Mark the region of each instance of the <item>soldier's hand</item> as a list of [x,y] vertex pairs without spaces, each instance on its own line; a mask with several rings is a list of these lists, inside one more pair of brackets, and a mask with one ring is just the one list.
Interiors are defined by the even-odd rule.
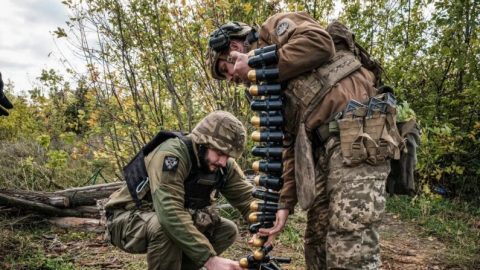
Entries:
[[249,83],[248,76],[248,72],[250,71],[250,67],[248,65],[248,55],[246,54],[235,51],[231,51],[230,56],[235,63],[234,65],[233,74],[233,79],[235,83]]
[[276,213],[276,221],[274,222],[274,226],[271,228],[260,228],[259,231],[259,235],[268,235],[268,241],[267,239],[266,245],[271,245],[277,234],[282,231],[286,224],[289,214],[289,210],[287,209],[278,209]]
[[240,267],[239,262],[217,256],[211,256],[207,261],[204,266],[209,270],[244,270]]

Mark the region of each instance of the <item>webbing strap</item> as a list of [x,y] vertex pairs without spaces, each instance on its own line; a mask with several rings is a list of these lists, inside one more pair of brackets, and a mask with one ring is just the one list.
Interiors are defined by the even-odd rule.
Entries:
[[317,105],[321,103],[324,98],[330,91],[334,85],[354,72],[361,68],[362,65],[360,61],[358,61],[352,53],[344,52],[339,52],[329,63],[319,68],[319,72],[313,73],[319,80],[323,82],[322,88],[319,92],[309,103],[305,112],[302,117],[302,123],[306,120],[317,106]]

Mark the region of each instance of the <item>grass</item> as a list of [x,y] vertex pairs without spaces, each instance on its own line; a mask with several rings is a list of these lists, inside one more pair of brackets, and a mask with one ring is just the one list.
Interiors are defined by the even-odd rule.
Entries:
[[446,244],[447,248],[447,252],[445,255],[445,263],[453,267],[465,267],[469,269],[480,263],[480,209],[466,203],[458,201],[452,201],[438,197],[421,195],[413,198],[402,196],[396,196],[392,197],[387,200],[387,211],[394,213],[399,215],[401,219],[416,223],[421,227],[424,235],[436,237]]
[[0,237],[3,241],[0,241],[0,269],[22,269],[57,270],[55,269],[64,270],[76,269],[68,256],[52,256],[44,252],[44,247],[41,243],[42,235],[48,234],[49,230],[46,226],[41,225],[36,227],[24,226],[18,227],[13,230],[12,228],[4,227],[0,228]]
[[[128,254],[112,246],[102,247],[88,246],[99,242],[99,235],[92,233],[58,231],[46,224],[39,222],[38,217],[31,216],[27,219],[20,217],[16,222],[15,217],[0,216],[0,269],[99,269],[99,264],[91,265],[87,263],[118,261],[126,269],[142,269],[146,267],[145,257]],[[420,196],[414,197],[394,196],[387,199],[387,211],[393,213],[409,224],[417,224],[419,229],[412,230],[413,237],[417,234],[423,238],[431,236],[440,240],[447,248],[442,264],[447,268],[474,269],[480,262],[480,209],[466,203],[458,201],[452,201],[435,197]],[[288,269],[304,269],[303,246],[303,236],[306,224],[306,212],[298,211],[291,216],[282,234],[277,239],[274,252],[276,256],[292,258],[292,263],[283,268]],[[239,224],[241,238],[224,254],[229,258],[240,258],[251,252],[252,248],[247,245],[247,241],[251,236],[246,230],[247,224],[243,221],[238,212],[228,208],[222,211],[222,216],[232,219]],[[56,250],[56,243],[64,245],[64,249]],[[397,235],[392,234],[392,238],[396,239]]]

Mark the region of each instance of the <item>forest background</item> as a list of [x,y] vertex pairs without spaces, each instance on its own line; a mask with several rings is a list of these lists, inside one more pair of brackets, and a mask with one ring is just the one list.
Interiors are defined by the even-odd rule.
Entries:
[[[479,1],[284,1],[162,1],[140,0],[122,1],[114,0],[76,1],[63,1],[73,15],[67,23],[54,31],[56,38],[65,39],[75,48],[76,55],[83,60],[88,72],[80,74],[72,68],[66,68],[69,76],[62,76],[55,70],[42,70],[37,85],[22,95],[14,94],[13,84],[6,84],[5,91],[16,107],[9,117],[0,119],[0,187],[44,190],[83,185],[101,178],[105,181],[114,181],[121,178],[120,170],[138,149],[160,129],[190,131],[196,122],[209,112],[216,109],[228,110],[237,116],[252,130],[248,120],[252,114],[244,94],[245,88],[212,79],[207,70],[205,53],[208,35],[220,24],[229,21],[241,21],[251,24],[260,24],[268,17],[280,11],[306,10],[324,26],[333,19],[331,14],[338,14],[338,19],[353,29],[358,42],[384,65],[386,76],[385,83],[394,87],[397,98],[415,111],[417,120],[422,128],[422,140],[418,158],[418,189],[428,194],[433,189],[441,193],[479,203],[480,154],[479,139],[480,82]],[[246,168],[252,159],[247,152],[239,162]]]
[[[417,168],[418,194],[431,200],[454,199],[476,206],[480,205],[480,119],[480,42],[479,38],[480,2],[473,0],[453,0],[303,1],[266,1],[200,0],[194,1],[122,0],[67,0],[62,2],[71,10],[72,18],[54,31],[55,37],[69,42],[88,70],[84,74],[66,66],[66,77],[52,69],[39,72],[36,86],[20,95],[11,82],[6,84],[5,91],[15,107],[10,116],[0,118],[0,187],[33,190],[52,190],[103,182],[113,182],[121,179],[121,169],[139,149],[159,130],[190,130],[208,112],[218,109],[230,111],[252,130],[248,120],[252,115],[245,97],[245,88],[211,79],[206,63],[207,35],[226,21],[241,21],[251,24],[261,24],[266,18],[280,11],[307,11],[324,26],[337,18],[352,29],[358,42],[383,65],[386,75],[385,83],[393,87],[400,102],[414,110],[422,131]],[[254,144],[250,141],[240,163],[246,169],[253,159],[247,152]]]

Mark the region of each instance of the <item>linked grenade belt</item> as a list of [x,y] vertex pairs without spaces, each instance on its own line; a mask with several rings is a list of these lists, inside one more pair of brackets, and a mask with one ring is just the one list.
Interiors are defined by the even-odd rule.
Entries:
[[[260,201],[253,201],[250,207],[252,212],[248,218],[250,223],[249,230],[252,234],[257,233],[260,228],[271,228],[275,220],[280,196],[278,192],[283,187],[282,170],[282,154],[283,150],[282,143],[284,135],[282,130],[284,122],[283,116],[281,112],[283,105],[282,97],[280,96],[282,88],[280,84],[271,82],[279,77],[279,70],[274,66],[278,63],[277,48],[276,44],[250,51],[248,64],[252,69],[248,75],[249,79],[256,84],[250,87],[249,92],[252,97],[251,109],[260,115],[251,118],[251,124],[259,129],[251,135],[251,139],[259,144],[252,149],[252,155],[263,159],[256,161],[251,166],[258,175],[253,179],[258,188],[251,194]],[[258,249],[240,260],[240,266],[249,269],[270,269],[281,270],[279,264],[291,262],[290,258],[273,257],[268,254],[274,247],[270,245],[265,247],[266,237],[256,238],[252,245]]]

